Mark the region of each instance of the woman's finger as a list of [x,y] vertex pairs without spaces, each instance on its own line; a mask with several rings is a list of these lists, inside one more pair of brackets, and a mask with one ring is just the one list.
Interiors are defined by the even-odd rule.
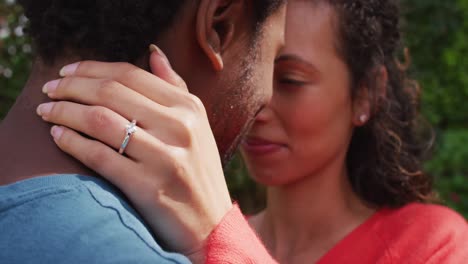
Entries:
[[139,165],[138,163],[121,155],[106,145],[98,141],[86,138],[74,131],[65,127],[59,126],[53,126],[51,129],[51,134],[56,144],[61,150],[75,158],[85,165],[87,167],[93,170],[100,175],[128,194],[133,192],[127,190],[132,190],[132,186],[139,187],[147,181],[141,177],[134,177],[136,171],[138,171]]
[[[65,66],[60,73],[62,77],[73,76],[101,79],[112,79],[154,101],[165,102],[165,106],[171,106],[179,103],[181,97],[187,93],[186,85],[182,80],[178,81],[176,76],[178,76],[174,71],[170,72],[165,68],[170,67],[168,63],[163,63],[165,59],[160,55],[152,51],[152,66],[155,70],[155,74],[162,74],[162,78],[135,66],[128,63],[111,63],[91,61],[85,61]],[[182,88],[174,86],[172,83],[184,86]],[[168,78],[168,81],[164,80],[163,78]]]
[[165,123],[171,121],[167,115],[168,109],[162,104],[165,102],[155,102],[115,81],[107,79],[98,79],[79,77],[67,77],[63,79],[50,82],[45,85],[43,90],[51,99],[71,101],[78,103],[89,105],[99,105],[110,109],[129,120],[137,119],[140,125],[151,124],[156,121]]
[[129,63],[123,62],[110,62],[88,61],[82,61],[64,66],[60,71],[60,77],[74,76],[78,76],[92,78],[101,78],[118,79],[124,74],[128,72],[137,71],[142,75],[147,74],[151,74]]
[[149,72],[128,63],[111,63],[92,61],[84,61],[78,63],[66,66],[64,68],[70,67],[70,70],[61,71],[61,75],[64,77],[72,77],[70,76],[101,79],[107,79],[116,81],[153,101],[164,102],[164,105],[171,106],[178,103],[178,98],[182,92],[181,90]]
[[[126,135],[126,127],[130,122],[116,113],[106,108],[82,105],[74,103],[61,101],[63,102],[54,102],[40,105],[37,110],[38,114],[46,121],[63,126],[68,127],[74,130],[85,134],[100,141],[114,149],[114,151],[119,149]],[[124,152],[134,160],[142,160],[146,153],[152,153],[155,147],[159,148],[162,143],[151,136],[143,129],[137,127],[137,131],[131,135],[130,142]]]
[[51,129],[51,134],[55,142],[60,149],[78,160],[88,167],[96,172],[100,175],[111,175],[115,178],[122,178],[131,175],[132,169],[136,166],[135,162],[119,154],[108,146],[98,141],[88,139],[72,130],[61,126],[53,126]]
[[183,90],[188,92],[188,90],[185,81],[173,70],[167,57],[156,45],[152,44],[150,47],[151,54],[150,55],[150,62],[149,62],[152,73],[160,78],[173,85]]

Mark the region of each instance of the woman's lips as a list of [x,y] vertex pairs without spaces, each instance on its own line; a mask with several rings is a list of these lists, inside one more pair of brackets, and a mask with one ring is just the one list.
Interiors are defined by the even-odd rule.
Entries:
[[282,144],[262,139],[249,137],[244,140],[243,145],[243,149],[250,154],[255,155],[265,155],[274,153],[284,148],[285,146],[286,145]]

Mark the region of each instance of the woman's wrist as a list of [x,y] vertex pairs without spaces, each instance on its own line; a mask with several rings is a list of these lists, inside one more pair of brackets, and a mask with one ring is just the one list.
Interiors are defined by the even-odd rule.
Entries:
[[264,264],[277,263],[268,252],[242,213],[238,205],[234,204],[232,209],[226,214],[219,224],[213,231],[208,238],[205,247],[205,263],[260,263]]
[[212,238],[212,237],[217,235],[216,230],[221,226],[227,221],[228,222],[230,221],[230,217],[227,217],[233,212],[231,211],[235,211],[239,210],[237,205],[233,204],[231,204],[230,208],[224,214],[220,219],[219,221],[214,227],[211,231],[209,235],[204,239],[200,246],[194,249],[189,252],[185,252],[184,255],[189,258],[192,263],[197,264],[206,263],[208,250],[209,246],[209,242]]

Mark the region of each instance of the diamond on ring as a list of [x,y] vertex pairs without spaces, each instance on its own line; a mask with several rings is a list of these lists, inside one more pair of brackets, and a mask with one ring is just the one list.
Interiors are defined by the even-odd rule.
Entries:
[[126,125],[126,131],[127,135],[135,133],[137,130],[136,124],[136,120],[133,120],[132,122]]
[[126,132],[125,137],[121,145],[119,150],[119,154],[123,154],[125,151],[126,147],[127,147],[132,135],[137,131],[136,120],[133,120],[132,122],[126,125],[125,130]]

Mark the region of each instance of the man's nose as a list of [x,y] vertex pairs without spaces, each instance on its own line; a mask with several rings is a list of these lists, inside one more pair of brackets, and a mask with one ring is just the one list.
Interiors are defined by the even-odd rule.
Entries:
[[273,118],[274,114],[274,112],[272,108],[271,107],[270,103],[269,103],[262,108],[257,115],[255,121],[258,122],[263,122],[263,123],[267,122]]

